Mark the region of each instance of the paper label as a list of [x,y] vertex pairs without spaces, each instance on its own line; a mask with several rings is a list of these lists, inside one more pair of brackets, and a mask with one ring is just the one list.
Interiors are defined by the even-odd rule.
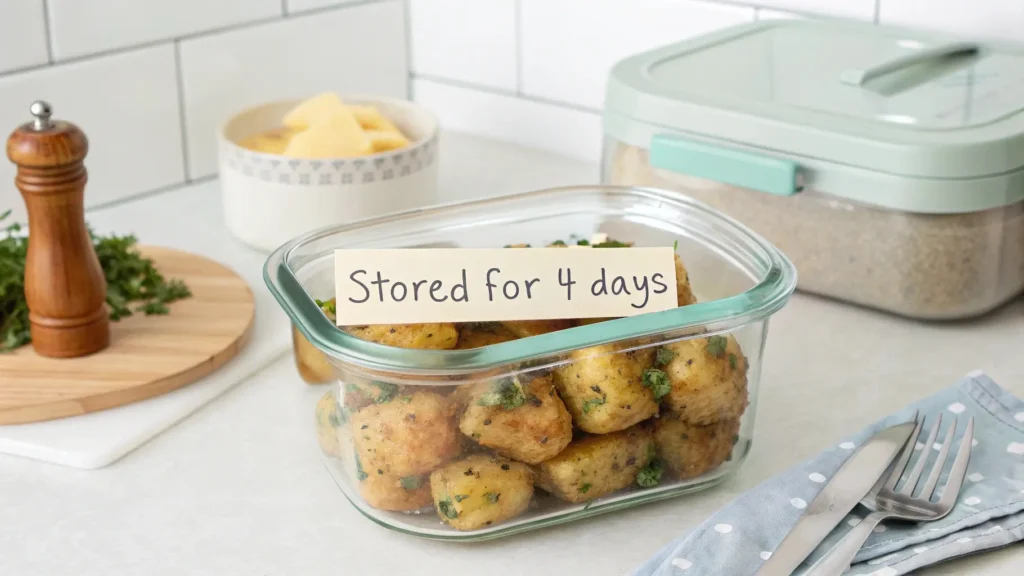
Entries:
[[670,247],[640,248],[556,248],[444,249],[342,249],[335,251],[337,325],[399,324],[623,317],[675,308],[677,304],[675,277],[674,249]]

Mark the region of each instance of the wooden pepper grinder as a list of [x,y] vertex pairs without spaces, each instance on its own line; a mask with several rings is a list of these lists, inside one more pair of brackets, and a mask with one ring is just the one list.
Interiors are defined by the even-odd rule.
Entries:
[[29,107],[35,119],[15,129],[7,141],[7,156],[17,166],[16,184],[24,199],[28,214],[29,237],[25,273],[25,292],[29,315],[32,344],[37,354],[44,357],[63,358],[84,356],[105,349],[109,344],[109,323],[106,305],[106,282],[85,223],[83,198],[87,175],[83,162],[88,150],[88,142],[84,133],[72,123],[51,120],[51,107],[46,103],[38,100]]

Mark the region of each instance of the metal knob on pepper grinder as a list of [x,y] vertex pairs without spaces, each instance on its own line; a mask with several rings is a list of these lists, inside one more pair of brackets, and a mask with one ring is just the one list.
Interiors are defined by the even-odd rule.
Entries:
[[15,182],[23,197],[28,214],[29,237],[25,269],[25,293],[29,314],[32,344],[37,354],[44,357],[63,358],[84,356],[105,349],[109,344],[109,323],[106,305],[106,282],[86,225],[84,215],[84,192],[87,176],[83,161],[88,151],[88,139],[78,127],[68,122],[51,120],[51,106],[38,100],[29,108],[35,119],[16,128],[7,141],[7,157],[18,166]]

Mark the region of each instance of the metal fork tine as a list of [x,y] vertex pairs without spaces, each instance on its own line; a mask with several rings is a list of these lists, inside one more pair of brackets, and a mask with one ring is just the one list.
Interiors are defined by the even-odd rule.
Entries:
[[909,477],[900,492],[911,497],[922,473],[932,446],[934,445],[940,428],[942,423],[942,414],[939,412],[936,422],[931,431],[923,449]]
[[916,427],[910,436],[898,460],[891,469],[892,471],[887,480],[883,488],[885,491],[895,491],[895,487],[903,473],[908,462],[914,451],[915,446],[923,424],[923,418],[918,420],[915,413],[915,419],[917,419]]
[[933,492],[940,477],[946,461],[958,423],[955,417],[947,432],[938,455],[927,480],[919,496],[930,501],[933,496]]
[[972,416],[968,422],[946,484],[943,490],[943,495],[939,502],[939,504],[948,510],[953,506],[960,492],[961,487],[967,471],[970,460],[973,436],[974,420]]

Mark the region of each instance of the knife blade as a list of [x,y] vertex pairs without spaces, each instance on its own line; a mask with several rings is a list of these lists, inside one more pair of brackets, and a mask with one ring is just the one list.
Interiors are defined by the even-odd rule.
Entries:
[[809,555],[870,490],[887,469],[906,443],[916,426],[916,415],[913,421],[883,429],[859,447],[807,507],[795,526],[759,570],[756,576],[790,576]]

